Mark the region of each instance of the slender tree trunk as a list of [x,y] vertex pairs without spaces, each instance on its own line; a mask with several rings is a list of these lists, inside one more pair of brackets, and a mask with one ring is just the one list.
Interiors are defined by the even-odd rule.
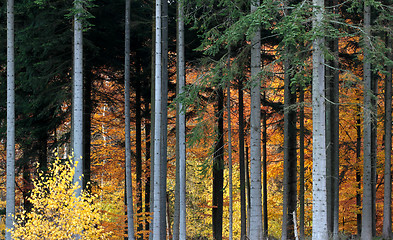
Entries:
[[[261,46],[260,37],[261,35],[259,27],[251,41],[251,105],[250,128],[250,183],[250,229],[249,238],[255,240],[259,240],[263,238],[262,219],[262,207],[261,184],[261,101],[260,97],[261,91],[261,82],[258,75],[261,70]],[[251,12],[254,12],[260,4],[259,0],[251,3]]]
[[[74,60],[73,77],[74,75],[73,84],[73,140],[74,162],[75,167],[74,182],[77,182],[81,187],[84,181],[83,172],[84,163],[83,162],[84,158],[83,151],[83,31],[81,15],[82,15],[82,4],[80,1],[76,1],[74,7],[76,12],[74,16]],[[76,196],[80,196],[82,188],[79,188],[76,192]]]
[[[339,240],[339,173],[340,169],[339,152],[339,91],[339,49],[338,40],[337,38],[332,41],[332,48],[334,56],[333,63],[334,68],[333,71],[333,78],[331,82],[331,101],[334,103],[331,107],[331,120],[332,136],[331,134],[332,142],[331,152],[332,162],[332,200],[333,208],[332,214],[333,240]],[[338,0],[333,0],[334,13],[338,14]]]
[[[392,186],[391,175],[391,164],[392,132],[391,134],[392,128],[392,67],[388,65],[387,71],[385,87],[385,137],[384,141],[385,151],[385,159],[384,182],[384,197],[383,220],[383,237],[387,239],[392,238],[392,218],[391,209],[392,197],[391,190]],[[392,48],[392,42],[391,37],[389,34],[387,37],[388,48]],[[389,58],[392,59],[391,54],[389,54]]]
[[223,154],[224,156],[223,146],[224,148],[223,133],[223,103],[224,97],[223,90],[220,86],[217,90],[216,116],[217,126],[217,137],[215,145],[214,153],[213,168],[213,203],[212,216],[213,232],[213,236],[214,240],[222,240],[222,231],[223,209],[223,183],[224,163]]
[[[6,229],[13,229],[13,225],[15,212],[15,67],[14,44],[14,0],[7,0],[7,144],[6,148],[7,154],[7,165],[6,169],[7,173],[6,184]],[[11,232],[6,231],[5,236],[6,240],[11,240]]]
[[245,179],[246,171],[245,163],[244,140],[244,115],[243,110],[244,112],[243,91],[243,86],[242,79],[239,79],[238,93],[239,103],[239,159],[240,182],[240,190],[241,224],[241,240],[247,235],[247,219],[246,188],[246,183]]
[[[161,169],[162,165],[162,156],[161,149],[162,133],[161,128],[163,111],[162,108],[162,80],[161,76],[162,70],[162,36],[161,25],[162,21],[161,10],[162,5],[161,0],[156,0],[155,42],[155,73],[154,96],[154,148],[153,181],[153,220],[152,224],[153,226],[151,235],[153,240],[160,240],[165,239],[165,211],[162,211],[162,194],[162,173]],[[162,215],[164,215],[164,221],[162,221]]]
[[[150,177],[151,167],[151,135],[151,121],[149,104],[150,102],[147,97],[145,100],[145,138],[146,144],[145,149],[145,167],[144,172],[146,181],[145,184],[145,200],[144,198],[145,204],[145,230],[148,231],[150,226],[147,217],[149,216],[150,218],[150,187],[151,181]],[[149,235],[145,233],[144,235]]]
[[[327,218],[327,204],[326,181],[326,155],[325,132],[325,96],[324,92],[325,86],[325,72],[323,47],[324,43],[324,37],[317,36],[313,42],[313,69],[312,92],[313,122],[313,221],[312,238],[313,240],[328,239]],[[318,32],[322,25],[324,13],[324,0],[313,0],[314,10],[313,26],[314,32]]]
[[364,111],[363,116],[364,120],[363,139],[364,164],[363,175],[363,197],[362,220],[362,231],[361,236],[362,240],[367,240],[372,239],[373,225],[373,199],[372,160],[372,122],[372,117],[371,113],[372,109],[371,103],[372,99],[372,89],[370,55],[369,50],[370,52],[370,18],[371,12],[369,2],[364,2],[364,29],[365,33],[364,38],[365,45],[364,54],[363,78],[364,84]]
[[[186,110],[181,102],[177,102],[177,122],[176,153],[177,159],[176,170],[177,168],[176,177],[176,191],[174,229],[173,240],[186,239],[186,115]],[[177,95],[181,95],[184,91],[185,83],[185,68],[184,27],[184,8],[182,2],[178,0],[177,5],[177,70]]]
[[304,175],[305,171],[304,166],[304,149],[305,151],[304,142],[305,138],[304,133],[305,128],[304,125],[304,90],[302,86],[300,86],[299,101],[300,105],[299,120],[300,124],[299,125],[299,166],[300,164],[299,173],[299,205],[300,203],[299,210],[299,231],[300,239],[303,240],[305,239],[305,233],[304,229],[305,221],[304,195],[305,191],[304,184],[305,180]]
[[[246,167],[245,171],[246,175],[247,196],[247,215],[248,219],[250,219],[250,215],[251,199],[251,193],[250,188],[251,190],[250,178],[250,174],[249,153],[249,149],[246,145],[246,155],[245,161]],[[250,221],[248,221],[247,224],[247,237],[251,236],[250,235]]]
[[[297,133],[296,122],[296,111],[293,109],[296,102],[296,94],[291,91],[291,79],[292,77],[290,73],[291,66],[289,58],[287,56],[284,62],[285,73],[284,80],[284,176],[283,207],[282,238],[283,240],[295,238],[294,231],[294,220],[293,215],[296,211],[297,201],[297,154],[296,137]],[[288,54],[290,50],[287,47],[286,51]]]
[[91,140],[91,115],[93,106],[92,105],[92,96],[91,98],[92,90],[92,83],[93,81],[91,71],[87,71],[86,77],[84,79],[84,109],[83,107],[84,112],[83,125],[84,123],[83,130],[84,131],[83,135],[84,141],[83,139],[84,147],[83,145],[84,158],[83,162],[84,164],[83,168],[84,172],[84,177],[83,188],[90,191],[90,186],[88,186],[90,182],[91,178]]
[[[161,160],[160,175],[161,179],[160,183],[161,191],[161,205],[160,203],[162,213],[166,213],[166,201],[167,195],[166,191],[167,185],[166,181],[167,171],[167,126],[168,120],[167,116],[168,92],[168,1],[161,1],[162,7],[161,9],[162,13],[161,19],[162,19],[161,25],[162,47],[161,55],[162,59],[161,78],[161,105],[162,116],[161,125]],[[164,224],[161,227],[161,235],[164,239],[166,233],[166,229],[171,227]],[[162,223],[166,223],[166,214],[162,214],[161,219]]]
[[[231,96],[230,91],[230,81],[228,81],[227,86],[227,111],[228,137],[228,166],[229,172],[228,170],[229,177],[228,175],[229,181],[229,240],[233,239],[233,192],[232,171],[232,145],[231,140],[232,142],[232,135],[231,137],[232,132],[231,127],[231,111],[230,100]],[[229,61],[228,59],[228,68],[230,67],[229,64],[230,59]]]
[[[263,154],[262,158],[263,168],[263,220],[264,238],[267,238],[268,234],[268,214],[267,191],[267,114],[266,109],[263,113],[263,120],[262,118],[263,126],[262,138],[263,148]],[[266,99],[266,95],[265,91],[263,97],[265,101]]]
[[[358,107],[358,114],[356,122],[357,124],[357,128],[356,126],[357,132],[356,153],[356,159],[357,163],[356,174],[357,189],[356,194],[356,205],[358,209],[361,209],[361,193],[360,195],[361,187],[361,174],[360,170],[361,146],[361,110],[359,105]],[[360,236],[361,234],[361,230],[362,216],[359,212],[356,217],[357,217],[357,235]],[[356,100],[360,101],[359,99]]]
[[125,25],[125,68],[124,72],[125,84],[125,145],[125,149],[126,181],[126,201],[127,207],[128,239],[134,239],[134,225],[133,206],[132,183],[131,155],[131,150],[130,127],[130,10],[131,12],[130,0],[126,0]]
[[[140,71],[136,69],[137,75],[137,83],[135,89],[136,93],[135,106],[135,135],[136,139],[135,143],[136,151],[135,167],[136,177],[136,206],[138,215],[136,216],[141,216],[142,210],[142,123],[141,104],[142,106],[141,99],[141,91]],[[143,230],[143,226],[141,221],[137,218],[137,230],[138,232]],[[141,69],[139,63],[137,69]]]

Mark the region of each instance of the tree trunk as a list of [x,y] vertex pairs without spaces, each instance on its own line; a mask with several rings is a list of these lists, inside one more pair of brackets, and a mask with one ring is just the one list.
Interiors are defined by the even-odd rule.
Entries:
[[[149,104],[150,102],[147,97],[145,100],[145,140],[146,144],[145,149],[145,167],[144,172],[146,181],[145,184],[145,218],[146,216],[145,223],[145,231],[149,231],[150,226],[149,221],[147,218],[148,215],[150,218],[150,187],[151,181],[150,177],[151,165],[151,132],[151,121]],[[144,233],[144,235],[149,235],[146,233]]]
[[365,31],[364,40],[365,45],[364,52],[363,78],[364,84],[364,111],[363,116],[364,120],[363,139],[364,137],[363,144],[364,161],[363,170],[363,197],[362,220],[362,229],[361,236],[362,240],[367,240],[372,239],[373,226],[373,200],[372,159],[372,121],[372,117],[371,113],[372,109],[371,103],[372,99],[372,89],[370,55],[369,50],[370,52],[370,18],[371,12],[369,2],[364,2],[364,33]]
[[[168,120],[167,116],[168,90],[168,1],[161,1],[162,7],[162,20],[161,24],[162,43],[161,47],[162,47],[161,55],[162,59],[161,78],[161,105],[162,116],[161,125],[161,164],[160,175],[161,179],[160,183],[161,191],[161,205],[160,203],[162,213],[166,213],[166,200],[167,196],[166,190],[167,186],[166,182],[167,170],[167,126]],[[164,224],[161,227],[161,235],[163,239],[166,234],[166,229],[171,227]],[[161,214],[161,221],[166,224],[165,214]]]
[[[262,140],[263,146],[263,157],[262,155],[263,161],[262,159],[263,167],[263,220],[264,238],[267,238],[268,234],[268,214],[267,189],[267,114],[266,109],[263,113],[263,120],[262,118],[263,126]],[[265,91],[263,97],[265,101],[266,99],[266,95]]]
[[[181,102],[177,102],[177,117],[176,157],[176,184],[175,215],[173,233],[173,240],[186,239],[186,115],[186,110]],[[177,2],[177,72],[177,95],[179,96],[184,92],[185,82],[185,68],[184,27],[184,10],[183,3],[180,1]]]
[[[356,126],[357,132],[356,153],[356,162],[357,160],[356,175],[357,188],[356,195],[356,205],[358,209],[361,209],[361,193],[360,195],[361,187],[361,175],[360,168],[361,148],[361,110],[359,105],[358,107],[358,114],[356,122],[357,124],[357,128]],[[361,234],[361,230],[362,216],[359,212],[356,217],[357,217],[357,235],[360,236]]]
[[[135,88],[136,93],[135,94],[135,135],[136,139],[135,143],[136,153],[135,165],[136,179],[136,200],[137,216],[141,216],[142,212],[142,131],[141,96],[141,84],[140,77],[141,77],[139,69],[140,69],[140,65],[138,63],[136,73],[138,81]],[[137,228],[138,232],[143,230],[143,226],[141,221],[138,219],[135,221],[138,223]]]
[[[261,101],[260,97],[261,91],[261,83],[258,75],[261,69],[261,56],[260,52],[261,46],[260,37],[261,35],[259,27],[251,41],[251,105],[250,128],[250,195],[250,229],[249,238],[255,240],[259,240],[263,238],[262,219],[261,173]],[[251,3],[251,12],[255,11],[260,4],[259,0]]]
[[128,239],[134,239],[134,225],[133,206],[132,183],[131,155],[131,150],[130,127],[130,10],[131,12],[130,0],[126,0],[125,25],[125,68],[124,72],[125,84],[125,150],[126,184],[126,201],[127,207]]
[[[231,129],[231,111],[230,100],[231,96],[230,91],[230,81],[228,81],[227,86],[227,110],[228,138],[228,164],[229,192],[229,240],[233,239],[233,192],[232,171],[232,145],[231,140],[232,142]],[[230,55],[230,51],[229,49],[228,65],[227,67],[229,68]]]
[[243,86],[242,79],[239,79],[238,93],[239,103],[239,120],[238,118],[239,124],[239,162],[240,180],[239,178],[240,184],[240,193],[241,215],[241,240],[247,235],[247,219],[246,188],[246,183],[245,178],[246,172],[245,163],[244,140],[244,113],[243,90]]
[[[324,92],[325,86],[325,80],[324,55],[323,51],[324,39],[323,37],[317,36],[313,42],[313,68],[312,91],[313,123],[313,220],[312,239],[318,240],[321,239],[328,239],[327,218],[327,204],[326,181],[326,155],[325,132],[325,96]],[[319,32],[322,25],[324,10],[324,0],[313,0],[314,9],[313,28],[314,33]]]
[[217,128],[217,133],[215,146],[214,150],[213,171],[213,197],[212,195],[213,203],[212,216],[213,232],[213,236],[214,240],[221,240],[222,238],[223,207],[223,183],[224,165],[224,161],[223,157],[224,153],[223,149],[224,145],[223,137],[223,102],[224,98],[223,89],[220,87],[218,87],[217,92],[216,114]]
[[[297,152],[296,139],[297,135],[296,120],[296,113],[293,108],[296,103],[296,94],[291,91],[291,66],[289,58],[286,56],[284,63],[284,69],[285,73],[284,80],[284,161],[283,206],[282,238],[283,240],[295,238],[294,231],[294,222],[293,213],[296,212],[297,200]],[[288,46],[286,50],[287,55],[290,51]]]
[[[15,67],[14,44],[14,0],[7,0],[7,144],[6,148],[7,160],[6,175],[7,173],[6,182],[6,229],[13,229],[13,225],[15,212]],[[6,231],[5,236],[6,240],[11,240],[11,232]]]
[[[387,69],[385,88],[385,134],[384,138],[385,154],[385,159],[384,182],[384,197],[383,220],[383,237],[387,239],[392,238],[391,202],[392,194],[391,185],[391,159],[392,137],[392,82],[392,67],[389,65]],[[388,49],[392,47],[391,35],[387,35],[387,41]],[[391,54],[389,54],[389,58],[391,59]]]
[[83,130],[84,131],[83,136],[84,140],[83,141],[84,146],[83,147],[84,158],[83,162],[84,164],[83,168],[84,172],[84,176],[83,189],[90,191],[90,187],[91,173],[91,121],[92,107],[93,109],[92,102],[92,96],[91,98],[92,90],[92,85],[93,81],[91,71],[87,71],[86,76],[84,79],[84,109],[83,107],[84,112],[83,125],[84,123]]
[[[74,16],[74,60],[73,77],[74,75],[73,84],[73,140],[74,162],[75,167],[74,182],[77,182],[81,187],[84,181],[83,172],[84,163],[83,162],[84,158],[83,153],[83,31],[81,15],[82,8],[82,4],[80,1],[76,1],[74,7],[76,12]],[[76,192],[76,196],[80,196],[82,188],[79,188]]]
[[304,175],[305,171],[304,166],[304,150],[305,152],[304,142],[305,138],[304,133],[305,129],[304,124],[304,90],[302,86],[300,86],[299,101],[300,105],[299,120],[299,163],[300,166],[299,171],[299,200],[300,204],[299,209],[299,231],[300,239],[303,240],[305,239],[305,233],[304,229],[305,221],[304,196],[305,190],[304,186],[305,180]]

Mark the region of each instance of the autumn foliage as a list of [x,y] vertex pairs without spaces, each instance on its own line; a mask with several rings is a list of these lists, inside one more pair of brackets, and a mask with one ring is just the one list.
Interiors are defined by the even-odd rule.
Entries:
[[23,211],[21,215],[17,217],[15,227],[12,231],[12,235],[14,239],[34,240],[53,239],[72,239],[79,235],[81,239],[109,239],[112,234],[102,227],[101,223],[106,220],[106,215],[101,212],[95,196],[83,191],[79,197],[74,194],[81,186],[77,183],[73,183],[74,169],[69,160],[62,164],[58,157],[50,167],[48,174],[40,173],[38,178],[34,182],[34,188],[31,195],[30,200],[33,206],[31,212]]

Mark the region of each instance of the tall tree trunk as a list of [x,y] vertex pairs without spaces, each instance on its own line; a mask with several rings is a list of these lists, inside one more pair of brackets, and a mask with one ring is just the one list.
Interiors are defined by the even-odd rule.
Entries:
[[[392,67],[389,65],[387,69],[385,88],[385,134],[384,138],[385,154],[385,159],[384,182],[384,197],[383,220],[383,237],[387,239],[392,238],[391,202],[392,204],[391,175],[391,164],[392,132],[391,134],[392,128]],[[387,37],[387,42],[388,48],[392,48],[392,42],[391,37],[389,34]],[[391,53],[388,58],[392,59]]]
[[[6,184],[6,229],[13,229],[13,225],[15,212],[15,67],[14,44],[14,0],[7,0],[7,144],[6,148],[7,158],[7,165],[6,169],[7,173]],[[6,240],[11,240],[11,232],[6,231],[5,236]]]
[[86,76],[84,79],[84,109],[83,107],[84,112],[83,125],[84,123],[83,129],[84,133],[83,134],[84,139],[83,141],[84,147],[83,145],[84,158],[83,162],[84,164],[83,168],[84,172],[84,177],[83,188],[90,191],[90,186],[87,185],[90,183],[91,177],[91,121],[92,107],[93,109],[92,102],[92,96],[91,98],[93,81],[91,71],[90,69],[86,74]]
[[[327,218],[327,204],[326,181],[326,155],[325,132],[325,96],[324,92],[325,86],[325,72],[324,63],[325,63],[323,50],[324,38],[318,35],[313,42],[313,68],[312,91],[313,123],[313,221],[312,238],[313,240],[328,239]],[[313,0],[314,9],[313,28],[314,33],[319,32],[322,24],[324,13],[324,0]]]
[[[261,91],[261,82],[258,75],[261,70],[261,44],[260,40],[261,36],[260,29],[259,27],[251,41],[251,105],[250,128],[250,183],[251,181],[250,189],[250,229],[249,238],[255,240],[259,240],[263,238],[262,219],[261,173],[261,101],[260,97]],[[260,4],[259,0],[251,2],[251,12],[254,12]]]
[[[233,240],[233,191],[232,172],[232,145],[231,140],[232,142],[231,121],[231,111],[230,100],[231,96],[230,91],[230,81],[228,81],[227,86],[227,112],[228,142],[228,163],[229,193],[229,240]],[[230,55],[230,51],[229,49],[228,65],[227,67],[229,68]]]
[[363,79],[364,83],[364,111],[363,116],[364,120],[363,139],[364,137],[363,144],[364,161],[363,170],[363,197],[362,220],[362,231],[361,236],[362,240],[367,240],[372,239],[373,226],[373,200],[372,157],[372,108],[372,82],[370,58],[371,58],[370,53],[370,19],[371,11],[369,3],[365,1],[364,6],[364,42],[365,46],[364,51]]
[[[357,128],[356,126],[357,132],[356,153],[356,162],[357,160],[356,175],[357,188],[356,195],[356,205],[358,209],[361,209],[361,193],[360,195],[361,187],[361,174],[360,170],[361,148],[361,110],[359,105],[357,110],[358,114],[356,122],[357,124]],[[361,234],[361,229],[362,217],[361,213],[357,213],[357,235],[360,236]],[[360,101],[358,97],[358,99],[359,103],[360,105]]]
[[[142,121],[141,106],[142,108],[141,99],[141,91],[140,70],[139,72],[140,66],[138,62],[136,73],[137,71],[137,77],[138,81],[135,88],[136,88],[135,110],[135,135],[136,139],[135,143],[136,151],[136,159],[135,163],[136,169],[135,168],[136,176],[136,200],[137,216],[141,216],[142,210]],[[142,231],[143,227],[142,222],[137,218],[137,231]]]
[[213,194],[212,198],[213,202],[212,216],[213,232],[213,236],[214,240],[221,240],[222,238],[223,209],[223,185],[224,161],[223,157],[224,153],[223,149],[224,145],[223,137],[223,107],[224,99],[223,89],[220,87],[218,87],[216,95],[217,101],[216,106],[216,110],[217,132],[216,141],[214,150],[213,171]]
[[299,97],[300,108],[299,117],[299,166],[300,164],[299,171],[299,205],[300,203],[299,210],[299,231],[300,239],[303,240],[305,239],[305,233],[304,229],[305,221],[304,195],[305,191],[304,185],[305,181],[304,175],[305,171],[304,166],[304,153],[305,149],[304,144],[305,137],[304,134],[305,130],[304,123],[304,90],[302,86],[300,86]]
[[240,180],[239,178],[240,184],[240,190],[241,224],[241,240],[247,235],[247,219],[246,188],[246,183],[245,179],[246,171],[245,163],[244,140],[244,113],[243,90],[243,84],[242,79],[239,79],[238,91],[239,105],[238,109],[239,113],[239,120],[238,118],[239,124],[239,162]]
[[[173,240],[186,239],[186,115],[186,110],[181,102],[177,102],[177,126],[176,135],[177,133],[176,142],[176,184],[175,215],[173,233]],[[178,0],[177,5],[177,75],[177,95],[179,96],[184,93],[185,81],[185,68],[184,25],[184,8],[182,2]]]
[[[326,97],[328,101],[326,105],[326,136],[327,158],[327,183],[328,205],[328,210],[327,214],[328,218],[328,230],[334,240],[338,240],[339,227],[338,223],[339,217],[339,74],[338,70],[339,66],[338,57],[338,38],[330,38],[328,41],[328,46],[334,57],[328,64],[325,69],[326,73]],[[338,14],[337,6],[338,2],[337,0],[326,1],[326,6],[332,9],[331,13]]]
[[[155,94],[156,90],[156,53],[155,49],[157,44],[161,45],[160,42],[156,42],[156,21],[157,21],[156,17],[157,13],[152,16],[153,18],[152,23],[153,21],[152,28],[152,36],[151,69],[152,69],[151,74],[150,100],[151,104],[150,127],[150,151],[151,155],[150,166],[150,179],[149,190],[150,188],[149,197],[150,219],[150,223],[148,220],[147,228],[149,231],[149,240],[153,240],[153,235],[154,215],[153,217],[154,209],[154,188],[155,184],[154,179],[154,175],[155,155],[156,153],[154,149],[155,147],[155,124],[156,126],[155,119],[156,113],[155,109],[156,103],[156,98]],[[157,2],[156,7],[157,9]]]
[[[268,214],[267,191],[267,114],[266,109],[263,113],[263,120],[262,118],[263,126],[262,138],[263,148],[263,154],[262,158],[263,168],[263,215],[263,220],[264,238],[267,238],[268,234]],[[265,101],[266,99],[266,95],[265,91],[263,97]]]
[[[73,84],[73,140],[74,162],[75,167],[74,182],[78,182],[81,187],[84,181],[83,172],[84,163],[83,162],[84,158],[83,151],[83,38],[82,15],[82,2],[77,1],[73,4],[76,12],[74,16],[74,60],[73,77],[74,75]],[[76,196],[80,196],[82,188],[79,188],[76,192]]]
[[[291,67],[289,57],[287,56],[284,62],[285,75],[284,78],[284,176],[283,207],[282,238],[283,240],[295,238],[294,231],[294,221],[293,214],[296,213],[297,199],[297,152],[296,139],[297,135],[296,120],[296,111],[293,109],[296,102],[296,94],[292,92],[291,87],[291,73],[290,75]],[[286,53],[290,51],[287,46]]]
[[133,205],[132,182],[131,156],[131,149],[130,126],[130,13],[131,11],[130,0],[126,0],[125,25],[125,68],[124,72],[125,84],[125,149],[126,181],[126,201],[127,207],[128,239],[134,239],[134,226]]
[[[150,187],[151,181],[150,177],[151,167],[151,119],[150,107],[149,109],[150,101],[148,96],[146,99],[145,97],[145,140],[146,144],[145,149],[145,165],[144,172],[146,181],[145,184],[145,200],[144,198],[145,204],[145,230],[148,231],[150,227],[149,221],[147,217],[148,215],[150,218]],[[149,235],[146,233],[144,233],[144,235]]]
[[[153,240],[160,240],[165,239],[165,216],[166,212],[161,210],[166,207],[162,205],[162,185],[162,173],[161,169],[162,165],[162,154],[161,152],[162,132],[161,128],[163,111],[162,108],[162,79],[161,75],[162,69],[162,35],[161,26],[162,20],[161,12],[162,5],[161,0],[156,0],[155,14],[156,18],[155,27],[155,73],[154,96],[154,148],[153,146],[154,152],[153,177],[153,220],[152,224],[153,226],[151,235]],[[164,221],[161,221],[163,217]]]
[[[168,120],[167,116],[168,92],[168,1],[161,1],[162,7],[162,18],[161,27],[162,43],[161,47],[162,47],[161,55],[162,59],[161,78],[161,105],[162,116],[161,125],[161,164],[160,175],[161,179],[160,183],[161,191],[161,205],[161,219],[162,223],[166,223],[166,201],[167,197],[166,190],[167,186],[166,182],[167,170],[167,126]],[[164,224],[161,227],[161,235],[163,239],[166,234],[166,229],[171,227]]]

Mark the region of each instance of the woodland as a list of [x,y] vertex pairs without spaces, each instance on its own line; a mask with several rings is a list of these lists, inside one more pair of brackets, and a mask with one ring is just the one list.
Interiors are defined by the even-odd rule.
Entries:
[[153,240],[220,239],[316,239],[393,239],[391,210],[392,200],[392,76],[393,0],[75,0],[7,0],[0,3],[0,239],[148,239]]

